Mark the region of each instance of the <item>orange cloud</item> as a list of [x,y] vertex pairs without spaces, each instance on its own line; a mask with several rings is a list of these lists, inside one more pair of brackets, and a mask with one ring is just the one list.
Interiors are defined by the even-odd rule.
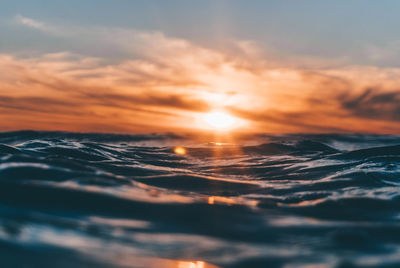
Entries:
[[[160,33],[128,32],[120,31],[124,37],[135,42],[130,49],[142,56],[114,63],[104,59],[77,55],[65,52],[29,58],[20,58],[10,55],[0,55],[0,126],[1,130],[36,129],[78,131],[123,132],[196,131],[199,126],[193,123],[199,114],[215,109],[224,109],[249,122],[243,131],[276,133],[297,132],[354,132],[400,133],[400,105],[400,92],[398,88],[400,69],[382,69],[365,66],[320,67],[314,64],[306,68],[258,58],[261,54],[255,44],[247,42],[238,42],[235,53],[203,48],[184,40],[169,38]],[[123,43],[124,49],[128,49],[128,44]]]

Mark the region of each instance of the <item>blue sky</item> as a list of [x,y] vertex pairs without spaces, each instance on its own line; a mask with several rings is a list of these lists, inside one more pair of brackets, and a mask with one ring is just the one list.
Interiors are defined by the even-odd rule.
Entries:
[[0,13],[2,25],[0,34],[6,38],[1,38],[0,47],[1,51],[42,50],[56,51],[64,42],[45,35],[28,31],[11,23],[17,14],[50,24],[85,27],[92,26],[113,27],[160,31],[169,36],[186,39],[207,46],[223,49],[228,39],[253,40],[266,50],[271,49],[283,54],[311,56],[327,58],[345,57],[355,64],[369,64],[381,66],[397,66],[399,61],[398,43],[400,39],[398,28],[400,24],[400,2],[393,0],[316,1],[306,0],[289,1],[285,0],[205,0],[199,1],[189,0],[185,1],[179,0],[130,0],[108,1],[104,0],[68,1],[52,0],[30,1],[10,1],[4,0],[1,5]]

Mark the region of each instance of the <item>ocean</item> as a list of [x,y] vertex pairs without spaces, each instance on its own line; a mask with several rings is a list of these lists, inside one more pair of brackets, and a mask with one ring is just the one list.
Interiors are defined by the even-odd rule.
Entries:
[[19,131],[0,133],[0,268],[107,267],[175,267],[179,268],[238,267],[400,267],[400,137],[390,136],[347,134],[257,135],[221,144],[218,140],[198,140],[179,134],[120,135],[114,134],[91,134],[55,132]]

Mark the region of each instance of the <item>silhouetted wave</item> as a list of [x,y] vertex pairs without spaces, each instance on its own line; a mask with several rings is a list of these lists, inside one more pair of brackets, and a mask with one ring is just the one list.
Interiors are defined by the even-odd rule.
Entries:
[[[326,134],[322,135],[309,134],[273,136],[263,135],[226,144],[197,142],[184,136],[172,134],[128,135],[20,131],[0,134],[0,267],[216,267],[376,267],[400,267],[400,138],[395,136]],[[186,154],[178,154],[173,150],[177,146],[185,146]]]

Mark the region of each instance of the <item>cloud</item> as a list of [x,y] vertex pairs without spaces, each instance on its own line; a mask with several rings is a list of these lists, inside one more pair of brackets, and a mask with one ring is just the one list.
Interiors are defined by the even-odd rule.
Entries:
[[18,13],[15,17],[16,22],[17,22],[28,27],[33,28],[38,30],[42,30],[44,31],[48,29],[48,26],[45,25],[45,23],[23,16],[19,14]]
[[[366,66],[345,66],[341,64],[310,59],[300,59],[301,65],[289,64],[286,59],[281,62],[262,53],[256,43],[249,41],[238,41],[225,51],[203,47],[183,39],[169,37],[162,33],[123,29],[111,29],[99,28],[62,30],[53,26],[51,33],[58,33],[60,37],[81,41],[82,35],[94,49],[99,45],[128,53],[126,58],[112,61],[106,57],[97,57],[67,52],[56,53],[24,58],[11,55],[0,55],[0,128],[5,130],[24,129],[45,129],[79,131],[130,132],[181,131],[194,131],[202,127],[195,122],[202,113],[217,109],[224,109],[248,122],[245,131],[274,133],[293,132],[363,132],[400,133],[400,108],[399,69],[389,69]],[[51,29],[46,24],[19,16],[20,23],[39,30]],[[305,68],[304,62],[310,62]]]
[[371,119],[398,121],[400,122],[400,90],[396,91],[388,92],[383,92],[378,88],[367,88],[364,92],[354,97],[344,97],[341,101],[343,108],[348,110],[353,114],[360,117]]
[[[0,109],[3,117],[16,118],[16,120],[0,120],[2,129],[18,129],[30,127],[36,129],[59,129],[61,124],[63,130],[69,130],[73,124],[73,130],[87,130],[90,125],[98,127],[102,125],[107,126],[88,130],[93,131],[103,130],[114,132],[113,124],[123,125],[124,132],[141,131],[159,131],[173,125],[177,126],[176,118],[185,118],[184,113],[193,113],[204,112],[210,108],[208,104],[196,94],[196,89],[200,84],[191,77],[172,75],[170,67],[134,60],[129,60],[119,64],[111,65],[104,65],[99,59],[89,58],[64,52],[44,55],[38,58],[19,59],[6,55],[0,55]],[[88,124],[82,126],[82,121]]]
[[400,47],[399,49],[400,42],[399,40],[395,40],[381,44],[368,44],[360,51],[361,57],[370,62],[377,64],[387,65],[394,66],[399,66],[398,61],[400,54]]

